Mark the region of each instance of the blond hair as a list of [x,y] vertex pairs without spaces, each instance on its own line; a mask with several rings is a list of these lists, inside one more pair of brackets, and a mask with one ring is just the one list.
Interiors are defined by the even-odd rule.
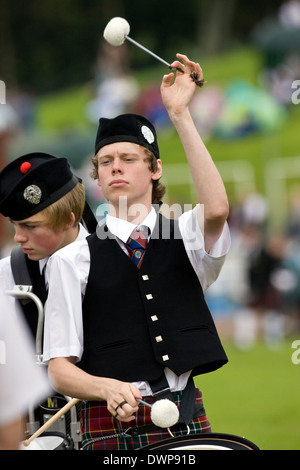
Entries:
[[47,222],[52,229],[57,232],[63,229],[66,225],[70,223],[71,217],[71,213],[73,212],[75,217],[74,226],[77,226],[82,218],[84,208],[85,204],[85,189],[83,185],[79,182],[74,188],[58,200],[41,211]]

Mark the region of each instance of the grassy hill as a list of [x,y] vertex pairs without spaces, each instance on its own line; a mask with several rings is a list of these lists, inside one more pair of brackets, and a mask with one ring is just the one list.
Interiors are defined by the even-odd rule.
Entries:
[[[206,144],[217,165],[221,163],[220,170],[222,174],[222,162],[230,162],[234,168],[235,162],[248,162],[254,174],[256,190],[265,193],[266,177],[265,171],[267,163],[273,158],[300,156],[300,106],[290,104],[286,118],[278,130],[271,132],[255,132],[238,139],[222,139],[212,136],[206,140]],[[67,136],[63,141],[64,145],[73,138],[76,142],[82,136],[83,140],[88,136],[87,142],[92,144],[95,133],[95,127],[88,122],[85,111],[87,102],[92,98],[92,89],[89,83],[74,87],[40,98],[37,104],[37,132],[40,142],[41,134],[55,139],[56,135]],[[251,85],[257,85],[258,78],[262,65],[262,56],[256,51],[249,48],[241,48],[216,57],[199,59],[203,68],[208,85],[212,86],[216,85],[224,90],[235,80],[244,80]],[[167,177],[167,164],[185,163],[185,158],[183,154],[180,142],[174,132],[159,132],[159,141]],[[135,73],[136,78],[142,89],[153,84],[159,85],[162,76],[167,70],[163,67],[159,66],[152,69]],[[170,187],[168,194],[171,200],[184,200],[187,204],[194,198],[189,185],[180,184]],[[231,202],[235,200],[237,196],[232,182],[225,180],[226,188]],[[77,160],[81,157],[76,156],[77,143],[71,149],[74,156]],[[288,183],[293,185],[295,180]]]
[[212,431],[232,434],[247,438],[256,444],[261,450],[300,450],[300,436],[299,429],[300,411],[299,407],[300,385],[299,376],[300,364],[296,365],[292,363],[292,340],[287,340],[281,347],[275,350],[270,350],[262,343],[257,343],[252,349],[243,351],[237,349],[230,343],[224,345],[229,361],[224,367],[212,373],[197,377],[195,381],[202,393],[207,415],[212,427]]

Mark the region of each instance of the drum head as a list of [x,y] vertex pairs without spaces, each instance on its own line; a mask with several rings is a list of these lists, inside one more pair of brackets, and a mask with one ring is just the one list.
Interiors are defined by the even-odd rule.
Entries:
[[138,450],[211,450],[260,450],[255,444],[244,438],[237,436],[226,434],[204,433],[200,434],[189,435],[171,438],[142,447]]
[[35,439],[26,447],[22,442],[19,450],[73,450],[73,445],[71,439],[67,437],[60,433],[45,433]]

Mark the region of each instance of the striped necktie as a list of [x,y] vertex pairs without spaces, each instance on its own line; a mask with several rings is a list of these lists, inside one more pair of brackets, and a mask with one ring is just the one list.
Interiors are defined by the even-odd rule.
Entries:
[[148,239],[147,241],[148,235],[148,230],[140,230],[136,229],[132,232],[130,237],[125,244],[129,254],[130,258],[139,269],[141,266],[147,245]]

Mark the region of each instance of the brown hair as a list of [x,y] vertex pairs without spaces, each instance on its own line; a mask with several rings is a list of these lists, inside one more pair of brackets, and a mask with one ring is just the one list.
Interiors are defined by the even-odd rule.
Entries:
[[[165,194],[166,190],[165,186],[158,180],[153,180],[152,199],[152,204],[158,204],[161,200]],[[138,146],[144,150],[146,157],[146,159],[149,163],[149,170],[154,173],[157,169],[157,159],[153,153],[153,152],[142,146]],[[93,165],[93,169],[90,175],[93,179],[98,180],[98,160],[96,154],[91,160]]]
[[65,227],[70,221],[71,213],[73,212],[75,216],[74,226],[78,225],[82,217],[83,212],[85,204],[85,190],[84,186],[79,182],[74,188],[58,200],[44,209],[41,213],[47,219],[47,223],[50,225],[53,230],[57,232]]
[[[158,204],[161,200],[165,194],[166,190],[165,186],[158,180],[153,180],[152,199],[152,204]],[[146,155],[146,159],[149,163],[149,168],[151,172],[156,172],[157,170],[157,159],[153,153],[154,152],[152,152],[146,148],[144,148]]]

